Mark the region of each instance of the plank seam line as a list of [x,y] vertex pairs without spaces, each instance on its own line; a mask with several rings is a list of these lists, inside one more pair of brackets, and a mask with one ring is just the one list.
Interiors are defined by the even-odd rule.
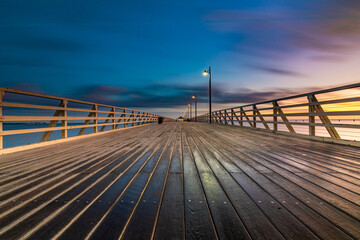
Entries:
[[[222,190],[228,200],[231,204],[230,204],[232,209],[240,221],[246,231],[247,235],[251,238],[252,238],[249,232],[249,230],[239,215],[234,207],[232,202],[228,195],[224,189],[218,178],[214,172],[213,169],[206,158],[203,153],[200,149],[198,143],[195,141],[194,137],[195,135],[192,130],[189,130],[190,134],[189,134],[192,139],[193,137],[193,139],[195,146],[202,157],[206,162],[211,171],[212,174],[215,178]],[[201,140],[197,138],[200,142]]]
[[170,142],[172,142],[169,140],[172,140],[174,134],[173,130],[172,133],[165,145],[164,149],[161,153],[154,168],[151,173],[136,203],[123,229],[119,237],[117,238],[120,240],[123,236],[124,235],[129,224],[136,210],[137,206],[138,206],[145,191],[155,171],[156,170],[159,163],[168,147]]

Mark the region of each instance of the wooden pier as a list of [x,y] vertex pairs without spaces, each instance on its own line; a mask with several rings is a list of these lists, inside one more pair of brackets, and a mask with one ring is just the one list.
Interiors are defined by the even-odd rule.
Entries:
[[164,123],[138,127],[56,144],[0,156],[0,239],[181,239],[360,239],[360,148],[321,142],[246,128],[204,123]]

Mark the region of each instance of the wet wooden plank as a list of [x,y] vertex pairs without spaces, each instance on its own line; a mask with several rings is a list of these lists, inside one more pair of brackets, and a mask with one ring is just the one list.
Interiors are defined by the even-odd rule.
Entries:
[[184,207],[183,178],[182,169],[181,137],[181,133],[179,132],[176,137],[176,142],[171,161],[165,189],[157,222],[154,235],[154,239],[185,239],[185,230]]
[[[206,161],[198,149],[190,135],[189,134],[188,140],[193,156],[195,163],[196,167],[198,170],[200,178],[206,197],[214,222],[218,235],[220,239],[233,239],[237,238],[244,239],[250,239],[250,235],[237,214],[214,174]],[[220,173],[225,175],[225,172]]]
[[[124,229],[120,238],[123,239],[151,239],[153,236],[160,207],[166,183],[166,181],[170,166],[173,149],[174,146],[170,144],[162,156],[147,186],[138,202],[136,207],[127,223],[126,228]],[[142,226],[139,232],[139,226]]]
[[94,239],[117,239],[121,236],[126,239],[217,239],[251,238],[256,239],[335,239],[360,239],[360,148],[311,141],[304,139],[241,128],[214,124],[190,123],[165,123],[105,134],[101,136],[0,156],[0,239],[15,239],[19,238],[36,239],[83,239],[87,237]]
[[183,151],[184,187],[184,194],[185,216],[185,227],[186,231],[185,233],[186,239],[218,239],[214,224],[213,223],[207,203],[201,184],[195,165],[192,158],[188,144],[186,140],[185,134],[183,134],[182,137],[183,148],[182,153]]
[[163,200],[162,202],[154,237],[154,239],[185,239],[184,208],[184,200],[182,182],[182,174],[174,173],[169,173],[166,187]]

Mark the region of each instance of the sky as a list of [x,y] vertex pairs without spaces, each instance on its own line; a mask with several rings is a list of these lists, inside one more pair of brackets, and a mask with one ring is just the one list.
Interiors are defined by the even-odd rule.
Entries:
[[135,1],[113,0],[96,1],[92,0],[45,0],[1,0],[0,5],[0,86],[113,105],[144,110],[175,118],[183,114],[194,93],[198,95],[199,113],[206,112],[208,105],[208,79],[200,74],[210,65],[212,69],[213,110],[277,98],[320,89],[360,82],[360,0],[322,0],[312,1],[294,0],[192,1],[167,1],[149,0]]

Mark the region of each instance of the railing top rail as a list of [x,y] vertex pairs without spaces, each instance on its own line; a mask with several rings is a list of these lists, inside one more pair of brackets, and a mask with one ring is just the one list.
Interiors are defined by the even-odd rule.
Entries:
[[64,100],[76,103],[91,105],[95,105],[104,107],[115,108],[124,110],[141,112],[148,113],[150,114],[160,116],[158,115],[153,113],[140,110],[133,109],[115,106],[98,103],[84,101],[67,98],[54,96],[50,95],[37,93],[20,90],[13,89],[9,88],[0,87],[0,90],[6,92],[24,95],[38,97],[51,99],[58,100]]
[[271,103],[275,101],[280,101],[292,99],[296,98],[305,97],[311,94],[317,95],[315,94],[320,94],[338,91],[343,90],[345,90],[353,88],[360,87],[360,83],[356,83],[354,84],[353,84],[337,87],[327,89],[311,92],[309,92],[301,94],[291,96],[280,98],[253,103],[239,106],[235,107],[230,107],[230,108],[215,110],[217,111],[224,110],[228,110],[236,108],[245,107],[262,104]]

